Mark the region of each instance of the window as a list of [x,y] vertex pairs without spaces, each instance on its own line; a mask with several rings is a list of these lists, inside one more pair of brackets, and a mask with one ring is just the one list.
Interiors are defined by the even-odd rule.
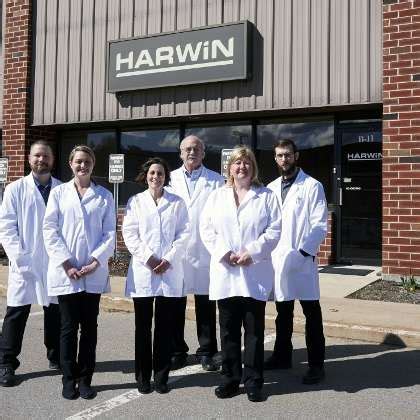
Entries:
[[205,166],[219,173],[221,168],[221,150],[233,148],[240,144],[246,145],[250,147],[252,146],[252,128],[251,124],[223,125],[219,124],[215,125],[198,126],[187,126],[185,132],[185,136],[194,135],[198,136],[206,145],[206,155],[204,161]]
[[63,133],[60,145],[60,174],[63,182],[69,181],[72,177],[72,173],[68,163],[68,159],[71,151],[76,145],[86,145],[92,148],[95,154],[96,162],[93,174],[94,180],[99,184],[113,191],[112,185],[108,183],[109,154],[117,153],[116,131],[97,131],[93,132],[83,131],[72,131]]
[[179,166],[179,153],[180,131],[178,128],[168,128],[163,130],[147,130],[125,131],[121,133],[120,153],[125,154],[125,181],[120,188],[120,204],[124,206],[129,198],[137,193],[145,190],[144,186],[138,184],[135,180],[142,164],[152,157],[160,157],[166,160],[172,170]]
[[284,138],[293,140],[297,145],[299,152],[299,161],[298,165],[307,173],[312,176],[323,184],[328,202],[331,202],[332,196],[332,171],[334,159],[334,123],[332,120],[320,121],[294,122],[289,120],[288,122],[271,122],[263,124],[257,126],[257,159],[261,180],[266,184],[270,182],[279,176],[274,159],[274,155],[273,146],[277,140]]

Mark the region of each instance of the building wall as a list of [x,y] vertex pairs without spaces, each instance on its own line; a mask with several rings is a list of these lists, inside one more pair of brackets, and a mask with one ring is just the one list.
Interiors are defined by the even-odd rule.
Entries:
[[3,59],[3,38],[5,19],[4,21],[3,4],[3,0],[0,0],[0,17],[1,21],[0,30],[0,129],[2,128],[3,112],[3,70],[4,66]]
[[412,275],[420,276],[420,4],[420,0],[400,1],[383,0],[383,55],[384,59],[383,84],[384,121],[383,126],[383,273],[385,278],[398,279],[400,275]]
[[[380,103],[382,98],[381,0],[95,0],[50,1],[37,0],[34,17],[35,24],[34,79],[33,85],[34,99],[32,122],[36,125],[62,124],[80,122],[119,120],[242,112],[336,105]],[[246,19],[253,23],[256,29],[254,38],[253,58],[254,64],[252,80],[148,90],[115,95],[106,92],[106,41],[231,22]]]
[[30,122],[31,77],[32,38],[32,0],[4,0],[3,4],[5,16],[4,34],[4,46],[3,50],[4,64],[3,113],[2,142],[2,155],[9,158],[9,169],[8,180],[12,181],[19,178],[25,174],[25,166],[29,143],[34,140],[39,139],[54,140],[55,136],[54,131],[47,128],[31,128]]

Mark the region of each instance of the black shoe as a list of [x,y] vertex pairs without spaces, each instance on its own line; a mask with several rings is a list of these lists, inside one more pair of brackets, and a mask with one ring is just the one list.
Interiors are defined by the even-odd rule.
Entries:
[[12,387],[16,385],[17,385],[15,373],[14,369],[13,369],[9,367],[4,367],[6,368],[0,368],[0,386],[7,387]]
[[229,384],[223,384],[217,387],[216,386],[215,393],[216,397],[222,399],[231,398],[238,394],[239,389],[239,385],[237,384],[227,383]]
[[75,382],[72,381],[63,385],[62,396],[66,399],[70,400],[74,400],[78,398],[80,394],[79,395],[79,391],[76,389],[76,385]]
[[284,369],[283,370],[289,369],[293,366],[292,365],[291,361],[283,361],[273,355],[271,355],[264,363],[264,370]]
[[219,365],[218,367],[213,360],[213,358],[209,356],[202,356],[199,358],[202,366],[203,370],[208,371],[216,371],[219,369]]
[[323,367],[322,367],[312,366],[314,367],[309,367],[305,375],[303,376],[302,381],[303,384],[316,384],[321,382],[325,377],[325,371]]
[[97,396],[97,391],[88,384],[81,382],[79,384],[79,393],[81,398],[86,399],[88,400],[93,399]]
[[246,388],[247,396],[249,401],[254,402],[260,402],[264,400],[261,389],[257,387],[248,387],[250,388]]
[[152,389],[150,381],[145,381],[143,382],[139,382],[137,386],[138,392],[142,394],[148,394],[152,392]]
[[160,383],[156,384],[155,382],[155,391],[160,394],[165,394],[169,392],[169,388],[167,384],[165,383]]
[[178,355],[172,356],[171,361],[171,370],[177,370],[182,368],[186,366],[187,363],[187,359],[188,355],[186,354],[180,354]]
[[60,370],[60,366],[59,362],[53,361],[50,360],[49,363],[49,369],[52,370]]

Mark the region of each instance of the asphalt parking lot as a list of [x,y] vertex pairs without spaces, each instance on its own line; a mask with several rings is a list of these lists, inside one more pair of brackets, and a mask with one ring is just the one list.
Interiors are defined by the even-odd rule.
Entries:
[[[310,386],[302,385],[300,379],[306,368],[306,352],[304,348],[304,338],[301,334],[294,337],[294,366],[292,370],[267,372],[264,390],[267,397],[266,401],[256,404],[248,401],[245,392],[230,400],[218,400],[214,395],[214,389],[219,382],[219,373],[203,372],[192,356],[187,367],[173,373],[171,377],[171,393],[164,395],[157,394],[141,395],[136,390],[133,371],[134,339],[134,327],[133,314],[104,312],[100,314],[97,360],[97,370],[93,382],[98,392],[97,399],[90,401],[82,400],[68,401],[61,398],[61,379],[59,374],[48,370],[42,339],[42,315],[39,307],[34,307],[28,322],[21,358],[22,365],[17,372],[21,382],[17,388],[0,388],[0,419],[57,419],[70,418],[85,419],[94,417],[120,419],[149,418],[296,418],[417,418],[420,410],[420,351],[341,339],[328,339],[326,360],[327,378],[322,384]],[[186,336],[192,353],[196,349],[195,322],[187,321]],[[266,354],[273,348],[273,331],[266,331]],[[5,314],[5,299],[0,298],[0,321]]]

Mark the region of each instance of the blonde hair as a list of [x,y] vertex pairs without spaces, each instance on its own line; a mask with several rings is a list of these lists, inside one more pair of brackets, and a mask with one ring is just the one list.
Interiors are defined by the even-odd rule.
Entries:
[[83,152],[88,154],[92,159],[94,164],[95,164],[96,158],[95,160],[95,155],[93,151],[89,146],[85,145],[76,145],[72,150],[70,153],[69,158],[69,162],[72,162],[77,151],[78,152]]
[[245,146],[236,146],[233,151],[229,159],[227,166],[227,172],[228,176],[227,181],[227,185],[232,186],[234,183],[233,177],[230,173],[231,165],[236,161],[240,159],[246,159],[250,161],[252,170],[251,185],[257,186],[261,186],[263,185],[258,178],[258,168],[255,156],[251,149]]

